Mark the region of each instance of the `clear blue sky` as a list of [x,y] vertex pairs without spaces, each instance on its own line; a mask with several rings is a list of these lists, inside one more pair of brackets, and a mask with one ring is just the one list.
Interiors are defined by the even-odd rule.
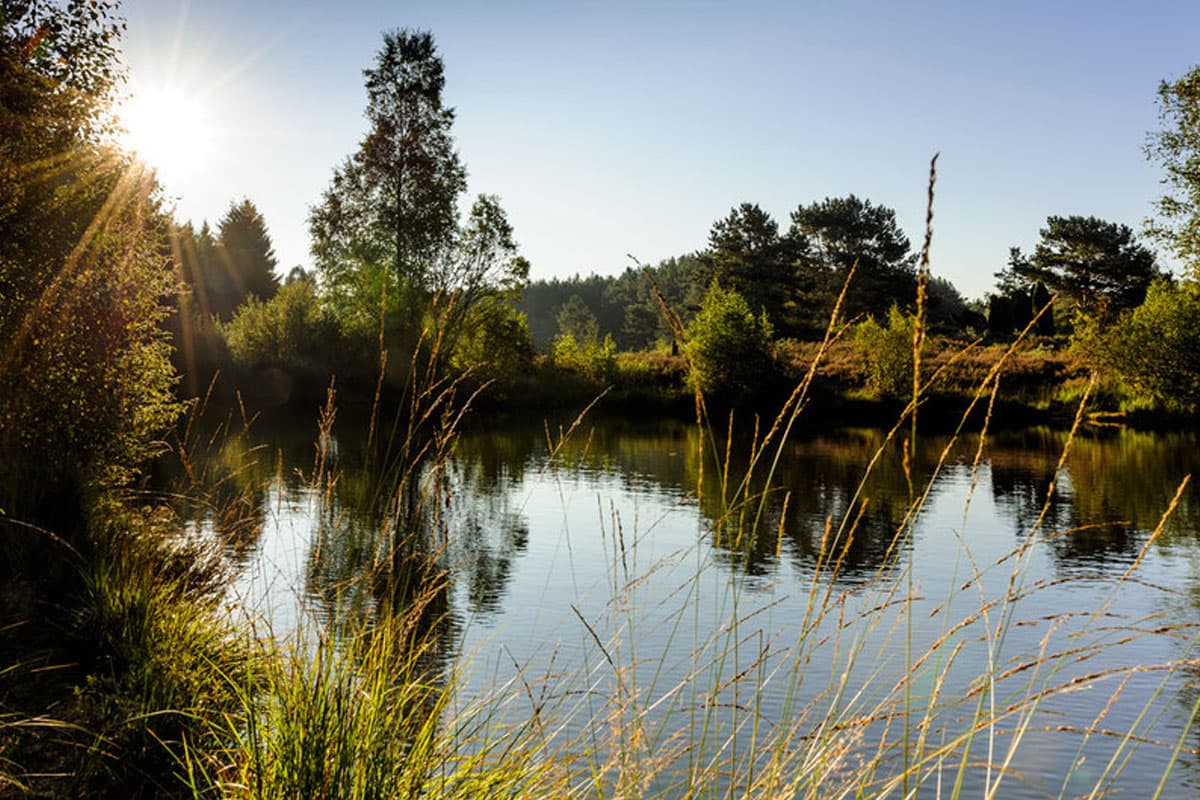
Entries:
[[426,28],[435,34],[446,65],[446,100],[457,109],[456,138],[474,192],[499,194],[536,278],[623,270],[628,252],[647,262],[703,248],[711,223],[742,201],[758,202],[786,227],[788,213],[801,203],[852,193],[895,208],[915,247],[922,235],[926,175],[931,154],[941,151],[932,267],[971,297],[987,292],[1011,245],[1031,247],[1048,214],[1093,214],[1139,228],[1159,190],[1159,170],[1141,155],[1147,132],[1157,127],[1156,86],[1200,62],[1200,2],[846,2],[718,3],[278,2],[126,0],[127,56],[134,84],[171,81],[203,93],[220,129],[209,162],[174,193],[180,218],[216,220],[234,198],[250,197],[265,214],[283,270],[309,262],[306,217],[339,162],[354,151],[364,131],[362,69],[371,64],[384,29]]

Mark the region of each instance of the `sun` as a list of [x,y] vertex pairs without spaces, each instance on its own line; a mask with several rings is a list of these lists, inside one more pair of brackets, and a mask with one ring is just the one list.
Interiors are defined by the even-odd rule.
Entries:
[[124,131],[123,144],[156,172],[161,183],[171,191],[178,192],[185,189],[188,179],[200,174],[207,167],[214,148],[215,128],[208,108],[199,96],[182,88],[163,86],[134,92],[118,114]]

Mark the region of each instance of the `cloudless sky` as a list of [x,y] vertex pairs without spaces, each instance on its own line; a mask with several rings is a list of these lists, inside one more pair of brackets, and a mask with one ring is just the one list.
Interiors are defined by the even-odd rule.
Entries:
[[702,249],[712,223],[742,201],[758,202],[786,228],[791,209],[830,196],[857,195],[894,208],[915,249],[922,239],[928,159],[940,151],[932,267],[972,298],[989,290],[1012,245],[1032,248],[1048,215],[1095,215],[1139,229],[1160,189],[1160,169],[1142,156],[1147,132],[1157,128],[1157,85],[1200,62],[1200,2],[882,2],[430,2],[244,2],[240,0],[126,0],[131,88],[168,84],[199,95],[217,128],[212,150],[189,178],[169,187],[181,219],[216,221],[234,199],[253,199],[266,218],[283,271],[310,263],[306,218],[339,163],[354,151],[365,131],[362,70],[372,64],[384,30],[406,27],[432,30],[446,65],[445,101],[458,110],[454,132],[472,192],[499,195],[536,278],[623,270],[628,252],[647,262]]

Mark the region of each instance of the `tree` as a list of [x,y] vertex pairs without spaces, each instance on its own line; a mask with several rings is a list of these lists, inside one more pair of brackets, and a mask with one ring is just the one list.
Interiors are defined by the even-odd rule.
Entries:
[[1051,293],[1042,281],[1033,276],[1030,270],[1029,261],[1017,246],[1009,250],[1009,262],[1005,269],[995,273],[998,294],[989,296],[987,327],[990,334],[997,338],[1008,338],[1024,330],[1036,316],[1034,332],[1040,335],[1051,336],[1055,333],[1055,319]]
[[866,366],[866,387],[877,396],[898,398],[906,396],[912,391],[913,371],[913,338],[915,319],[913,315],[903,313],[893,304],[887,315],[885,324],[881,325],[872,315],[855,326],[853,338],[854,348]]
[[177,227],[171,233],[171,252],[179,283],[175,306],[166,326],[170,333],[173,347],[173,361],[183,380],[182,388],[186,396],[194,397],[208,385],[225,360],[226,344],[219,327],[214,288],[207,277],[218,273],[217,243],[207,223],[197,231],[188,223]]
[[494,302],[500,297],[511,305],[529,273],[529,263],[518,254],[511,225],[496,196],[480,194],[461,228],[458,223],[458,201],[466,186],[466,173],[454,148],[451,131],[455,111],[443,104],[444,68],[431,33],[402,30],[386,34],[373,68],[364,71],[368,99],[366,115],[371,128],[355,153],[337,170],[319,205],[310,210],[309,222],[317,271],[329,306],[350,338],[361,342],[379,328],[381,313],[389,339],[396,333],[405,347],[433,342],[429,356],[453,361],[459,338],[472,339],[471,325],[487,325],[498,331],[506,314]]
[[791,215],[790,237],[803,244],[804,260],[813,282],[822,287],[825,309],[831,308],[833,300],[841,289],[852,266],[857,265],[854,279],[847,295],[844,311],[849,316],[865,313],[885,315],[892,304],[911,305],[915,298],[916,277],[915,273],[916,255],[910,252],[910,241],[899,227],[893,210],[858,198],[853,194],[843,198],[827,198],[821,202],[799,207]]
[[697,276],[704,286],[715,281],[741,295],[756,313],[766,312],[773,319],[782,321],[787,315],[785,310],[795,306],[795,255],[790,241],[780,237],[778,225],[758,204],[744,203],[730,210],[729,215],[713,224],[710,231],[708,248],[701,256],[702,272]]
[[551,345],[551,357],[555,364],[580,374],[593,381],[601,382],[610,380],[615,372],[616,345],[611,335],[606,333],[601,340],[597,318],[578,295],[572,295],[560,309],[557,315],[559,333]]
[[596,317],[579,295],[572,295],[560,308],[556,316],[559,335],[569,334],[580,341],[597,338],[599,334],[599,327]]
[[428,290],[428,277],[437,258],[452,245],[457,225],[457,199],[466,188],[466,173],[454,149],[451,131],[455,111],[443,104],[444,68],[431,33],[402,30],[386,33],[374,67],[364,71],[368,99],[366,113],[370,129],[355,153],[337,168],[320,204],[310,210],[309,222],[314,259],[325,283],[358,283],[362,270],[385,270],[395,277],[397,290],[410,305]]
[[197,315],[205,326],[211,324],[210,317],[220,321],[229,321],[241,305],[251,298],[268,301],[279,288],[279,281],[274,272],[277,262],[264,218],[251,201],[245,199],[240,203],[232,202],[225,214],[219,221],[216,235],[205,221],[197,232],[190,224],[179,227],[174,249],[180,275],[190,290]]
[[1150,232],[1170,248],[1172,252],[1185,262],[1194,277],[1200,277],[1200,66],[1195,66],[1176,81],[1162,81],[1157,92],[1162,130],[1151,134],[1145,150],[1147,157],[1161,164],[1166,173],[1163,182],[1169,190],[1157,203],[1158,219],[1149,224]]
[[219,238],[223,264],[237,292],[237,307],[250,297],[263,301],[269,300],[279,288],[279,280],[275,273],[277,260],[264,218],[255,205],[248,199],[243,199],[241,203],[231,203],[229,208],[218,224]]
[[690,317],[687,307],[695,271],[699,269],[699,258],[693,255],[663,260],[653,268],[629,267],[608,285],[604,293],[604,306],[614,310],[616,319],[620,321],[620,327],[614,332],[621,348],[630,351],[653,349],[661,345],[675,344],[675,337],[655,291],[655,287],[669,307],[679,314]]
[[951,281],[941,277],[932,277],[927,287],[928,301],[927,319],[931,330],[946,333],[958,332],[966,327],[971,316],[965,300]]
[[110,145],[112,98],[123,77],[118,50],[122,26],[112,2],[78,0],[61,4],[5,1],[0,7],[0,506],[11,512],[14,498],[30,503],[33,495],[49,486],[107,485],[127,478],[131,469],[152,450],[151,441],[178,413],[171,391],[174,379],[160,323],[168,311],[164,302],[174,291],[167,223],[152,174]]
[[456,340],[453,358],[454,366],[461,371],[474,368],[483,379],[493,379],[502,383],[527,373],[533,361],[534,350],[526,318],[505,298],[491,297],[473,306],[471,318],[464,327],[466,334]]
[[567,278],[535,281],[523,287],[517,302],[518,309],[526,315],[535,346],[540,350],[546,350],[559,332],[556,316],[559,309],[575,294],[595,317],[600,334],[620,335],[625,322],[625,292],[613,291],[620,278],[593,274],[585,277],[575,276]]
[[1102,318],[1110,318],[1141,303],[1150,284],[1161,274],[1156,264],[1154,253],[1137,242],[1130,227],[1090,217],[1074,216],[1066,217],[1050,216],[1031,258],[1014,248],[1010,260],[1011,272],[1031,285],[1039,281],[1065,305]]
[[508,317],[528,276],[530,265],[519,253],[507,215],[495,195],[479,195],[465,224],[455,235],[452,246],[436,264],[429,280],[435,304],[434,319],[449,351],[454,349],[456,339],[461,335],[472,336],[471,325],[483,325],[493,330],[501,330],[500,320]]

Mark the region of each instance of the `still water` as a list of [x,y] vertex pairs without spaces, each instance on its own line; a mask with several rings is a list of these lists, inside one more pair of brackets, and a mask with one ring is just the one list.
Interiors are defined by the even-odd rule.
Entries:
[[[590,724],[628,724],[632,697],[648,737],[666,749],[683,741],[739,764],[751,721],[763,731],[842,720],[849,763],[876,752],[882,738],[903,741],[900,724],[886,719],[907,706],[912,721],[929,718],[926,752],[947,743],[979,715],[997,714],[996,736],[979,735],[968,761],[1007,764],[1000,797],[1072,797],[1099,785],[1136,797],[1152,795],[1177,746],[1180,753],[1162,796],[1193,797],[1200,789],[1200,735],[1187,731],[1197,700],[1197,618],[1200,607],[1200,497],[1189,484],[1164,522],[1179,484],[1200,465],[1194,434],[1085,430],[1063,456],[1066,434],[1042,429],[961,436],[922,436],[911,456],[879,430],[801,430],[758,461],[746,493],[735,492],[750,464],[750,431],[711,437],[684,423],[597,419],[580,426],[560,447],[557,424],[476,426],[462,434],[438,481],[436,551],[449,576],[441,658],[461,673],[456,703],[507,695],[506,715],[518,721],[534,707],[560,719],[559,736],[585,734]],[[370,507],[382,491],[364,464],[361,427],[343,418],[324,441],[330,483],[313,482],[315,425],[256,424],[204,453],[210,500],[182,509],[197,529],[218,536],[238,567],[237,600],[275,637],[326,625],[372,601],[353,580],[372,556],[379,524]],[[931,767],[920,795],[947,796],[963,753],[950,745],[941,772]],[[974,765],[967,771],[965,796],[977,796],[996,775]],[[650,788],[680,791],[668,773]]]

